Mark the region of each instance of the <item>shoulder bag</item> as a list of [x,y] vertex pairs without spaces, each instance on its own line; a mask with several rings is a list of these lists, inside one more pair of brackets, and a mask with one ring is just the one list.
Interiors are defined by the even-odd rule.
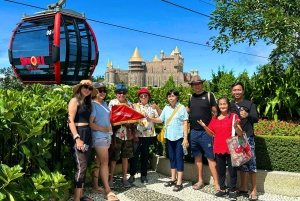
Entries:
[[166,130],[166,126],[168,126],[174,116],[181,106],[181,104],[179,104],[176,109],[175,109],[170,117],[167,122],[165,126],[162,127],[161,131],[157,136],[158,141],[162,143],[166,143],[166,138],[164,138],[165,130]]
[[242,165],[249,161],[252,157],[253,156],[250,145],[249,144],[247,140],[247,137],[244,131],[242,136],[236,136],[235,133],[234,125],[236,114],[233,116],[232,125],[232,137],[226,140],[228,146],[229,152],[230,150],[231,162],[233,167],[237,167]]

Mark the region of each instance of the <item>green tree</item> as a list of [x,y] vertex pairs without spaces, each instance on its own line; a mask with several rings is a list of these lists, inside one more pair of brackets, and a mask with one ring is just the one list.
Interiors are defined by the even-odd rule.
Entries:
[[0,70],[0,74],[3,74],[4,76],[4,78],[0,81],[2,88],[9,89],[16,89],[20,90],[23,89],[24,86],[23,85],[18,79],[14,73],[11,67],[6,67],[8,68],[1,68]]
[[222,53],[228,50],[231,45],[245,42],[249,44],[249,46],[254,45],[259,41],[263,41],[270,45],[274,45],[274,48],[270,55],[270,57],[272,64],[285,64],[285,66],[292,64],[299,70],[300,57],[299,53],[300,45],[299,31],[300,17],[300,1],[290,0],[283,0],[279,1],[265,0],[256,1],[250,0],[239,0],[229,1],[226,0],[222,1],[216,1],[217,6],[215,10],[211,15],[209,25],[209,29],[213,29],[218,30],[219,34],[211,38],[214,44],[211,49],[215,49]]

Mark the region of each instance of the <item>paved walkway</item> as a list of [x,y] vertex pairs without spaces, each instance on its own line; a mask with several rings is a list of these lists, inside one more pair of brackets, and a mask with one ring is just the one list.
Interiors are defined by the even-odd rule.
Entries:
[[[121,182],[121,178],[116,177],[115,182],[115,187],[114,191],[115,193],[121,201],[216,201],[228,201],[228,198],[216,198],[214,195],[214,187],[210,185],[206,185],[203,189],[199,190],[192,190],[192,182],[186,181],[183,182],[184,188],[181,192],[173,192],[171,187],[164,187],[162,184],[170,179],[166,176],[150,170],[147,177],[149,181],[148,184],[142,184],[139,179],[140,175],[137,174],[133,187],[127,189],[122,186]],[[290,197],[279,195],[270,194],[264,193],[259,193],[259,201],[300,201],[300,197]],[[90,192],[91,188],[87,187],[89,188],[85,188],[85,195],[86,195],[92,198],[96,201],[104,201],[103,195],[92,193]],[[238,201],[248,201],[248,197],[238,196]],[[71,196],[69,201],[73,200]]]

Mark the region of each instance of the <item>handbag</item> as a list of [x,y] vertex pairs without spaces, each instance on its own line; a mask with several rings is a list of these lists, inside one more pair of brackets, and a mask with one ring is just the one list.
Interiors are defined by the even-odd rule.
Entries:
[[162,127],[161,131],[157,136],[158,141],[162,143],[166,143],[166,138],[164,138],[164,135],[166,130],[166,126],[168,126],[174,116],[181,106],[181,104],[179,104],[173,112],[169,119],[168,120],[165,126]]
[[250,145],[249,145],[246,134],[244,131],[242,136],[236,136],[235,134],[235,130],[233,126],[235,121],[235,116],[237,115],[234,115],[232,122],[232,137],[226,140],[228,146],[229,152],[230,150],[231,162],[233,167],[237,167],[242,165],[249,161],[253,156]]

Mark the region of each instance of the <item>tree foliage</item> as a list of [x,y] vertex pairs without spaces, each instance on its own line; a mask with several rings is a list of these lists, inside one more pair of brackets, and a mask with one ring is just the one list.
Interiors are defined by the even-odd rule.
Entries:
[[293,63],[297,68],[300,61],[299,49],[300,49],[299,27],[300,21],[300,1],[288,0],[255,0],[241,0],[237,1],[217,1],[217,7],[211,16],[208,28],[218,30],[219,34],[218,36],[213,36],[211,39],[214,43],[212,48],[217,50],[222,53],[228,50],[231,45],[245,42],[249,44],[249,46],[254,45],[259,41],[263,41],[270,45],[275,45],[275,47],[271,53],[270,57],[272,64],[283,64],[286,66]]

